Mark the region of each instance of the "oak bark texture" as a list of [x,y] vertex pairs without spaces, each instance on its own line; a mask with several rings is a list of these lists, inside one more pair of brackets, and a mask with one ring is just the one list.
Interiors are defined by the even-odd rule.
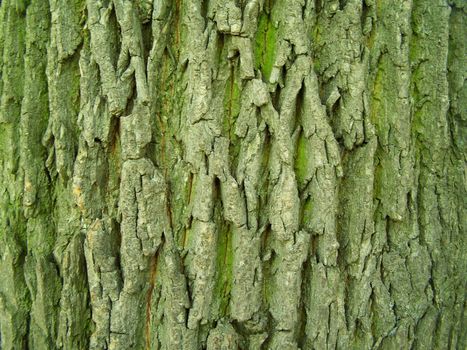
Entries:
[[467,343],[466,286],[467,277],[466,104],[467,34],[465,1],[420,0],[2,0],[0,7],[0,328],[2,349],[422,349],[466,349]]

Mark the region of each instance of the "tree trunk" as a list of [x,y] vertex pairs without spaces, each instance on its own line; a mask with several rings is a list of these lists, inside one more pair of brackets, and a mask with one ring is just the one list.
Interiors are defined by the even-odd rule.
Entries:
[[0,7],[0,303],[1,349],[398,349],[466,349],[467,343],[466,286],[467,276],[466,131],[467,122],[466,1],[436,0],[2,0]]

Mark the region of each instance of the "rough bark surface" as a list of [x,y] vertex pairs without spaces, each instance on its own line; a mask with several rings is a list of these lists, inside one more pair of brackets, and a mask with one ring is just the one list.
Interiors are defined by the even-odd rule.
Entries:
[[467,33],[465,0],[2,0],[0,4],[0,316],[1,349],[225,349],[465,349],[467,345],[466,285],[467,277],[466,130],[467,122]]

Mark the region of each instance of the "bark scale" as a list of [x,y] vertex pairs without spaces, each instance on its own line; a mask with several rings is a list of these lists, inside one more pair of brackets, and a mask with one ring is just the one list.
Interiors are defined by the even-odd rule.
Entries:
[[465,303],[467,273],[466,153],[466,9],[464,1],[407,0],[174,0],[3,0],[0,4],[0,324],[1,349],[464,349],[467,345]]

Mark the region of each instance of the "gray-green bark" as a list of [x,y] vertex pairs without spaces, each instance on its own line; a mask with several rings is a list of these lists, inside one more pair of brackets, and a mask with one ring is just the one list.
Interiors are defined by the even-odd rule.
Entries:
[[467,33],[465,0],[410,0],[2,0],[0,7],[0,316],[1,349],[405,349],[465,349],[467,345],[466,285],[467,277],[466,133],[467,113]]

